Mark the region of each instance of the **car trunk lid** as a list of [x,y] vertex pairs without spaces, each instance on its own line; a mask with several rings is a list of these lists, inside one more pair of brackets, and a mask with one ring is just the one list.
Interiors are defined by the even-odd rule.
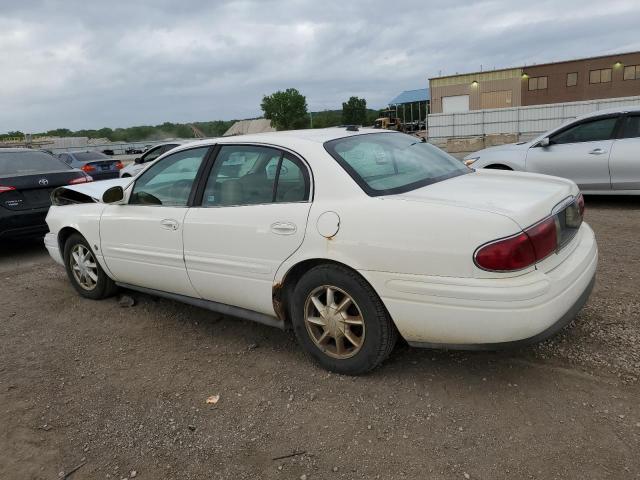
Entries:
[[50,196],[51,192],[56,188],[63,185],[67,185],[73,180],[86,177],[82,173],[76,170],[64,170],[44,173],[36,173],[25,175],[16,175],[0,177],[0,185],[6,187],[0,194],[0,206],[15,211],[32,209],[45,207],[51,205]]
[[509,217],[523,229],[550,215],[553,209],[561,202],[579,193],[577,186],[570,181],[560,178],[526,173],[489,170],[480,170],[450,179],[398,195],[388,196],[383,198],[439,204],[455,205],[460,207],[490,212]]

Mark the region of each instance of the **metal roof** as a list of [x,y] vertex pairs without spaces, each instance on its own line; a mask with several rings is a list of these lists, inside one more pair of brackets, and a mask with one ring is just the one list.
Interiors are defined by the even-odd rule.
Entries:
[[429,88],[419,89],[404,91],[398,95],[389,102],[389,105],[393,105],[411,103],[417,102],[428,101],[430,97],[429,94]]

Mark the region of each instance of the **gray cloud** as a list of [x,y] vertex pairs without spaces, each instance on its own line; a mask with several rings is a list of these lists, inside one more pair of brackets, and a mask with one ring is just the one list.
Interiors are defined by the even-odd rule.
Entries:
[[365,96],[370,106],[380,107],[403,89],[426,87],[428,77],[442,74],[535,63],[640,49],[637,28],[640,6],[636,0],[598,2],[545,0],[537,1],[490,0],[477,2],[381,1],[354,2],[282,0],[216,2],[155,0],[94,2],[78,1],[25,1],[1,6],[0,15],[0,132],[16,129],[34,131],[58,127],[96,128],[258,116],[261,97],[278,89],[296,87],[306,96],[311,110],[337,108],[351,95]]

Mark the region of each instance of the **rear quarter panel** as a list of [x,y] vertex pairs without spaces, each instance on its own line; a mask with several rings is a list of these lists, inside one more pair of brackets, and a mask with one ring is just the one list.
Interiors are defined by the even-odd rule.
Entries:
[[[315,202],[310,212],[305,238],[301,246],[278,270],[276,281],[280,281],[292,266],[304,260],[316,258],[328,259],[343,263],[357,270],[454,277],[494,277],[498,274],[483,271],[476,267],[473,261],[473,255],[477,247],[489,241],[516,233],[521,229],[514,221],[503,215],[452,206],[434,205],[408,201],[366,197],[338,203]],[[319,216],[325,211],[335,211],[341,219],[338,233],[328,239],[319,233],[317,226]]]

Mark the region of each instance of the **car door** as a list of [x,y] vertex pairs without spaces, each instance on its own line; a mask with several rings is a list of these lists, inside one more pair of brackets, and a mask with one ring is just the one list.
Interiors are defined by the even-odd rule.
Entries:
[[640,113],[634,113],[627,116],[624,120],[619,137],[613,143],[610,160],[611,181],[613,190],[640,190]]
[[568,178],[576,182],[581,189],[591,191],[603,191],[611,189],[611,185],[609,169],[609,158],[619,115],[608,115],[603,117],[591,118],[580,121],[550,135],[548,146],[543,146],[538,142],[528,150],[526,160],[526,171],[540,173]]
[[199,172],[209,151],[209,147],[199,147],[177,152],[162,159],[140,175],[128,190],[129,199],[127,204],[106,206],[100,220],[101,247],[107,266],[118,282],[194,297],[199,296],[188,279],[183,256],[183,223]]
[[273,148],[250,145],[225,145],[220,148],[203,185],[199,204],[188,211],[184,224],[184,253],[188,274],[198,293],[207,300],[240,307],[267,314],[273,314],[272,287],[277,269],[303,242],[311,201],[311,177],[306,163],[292,154]]

